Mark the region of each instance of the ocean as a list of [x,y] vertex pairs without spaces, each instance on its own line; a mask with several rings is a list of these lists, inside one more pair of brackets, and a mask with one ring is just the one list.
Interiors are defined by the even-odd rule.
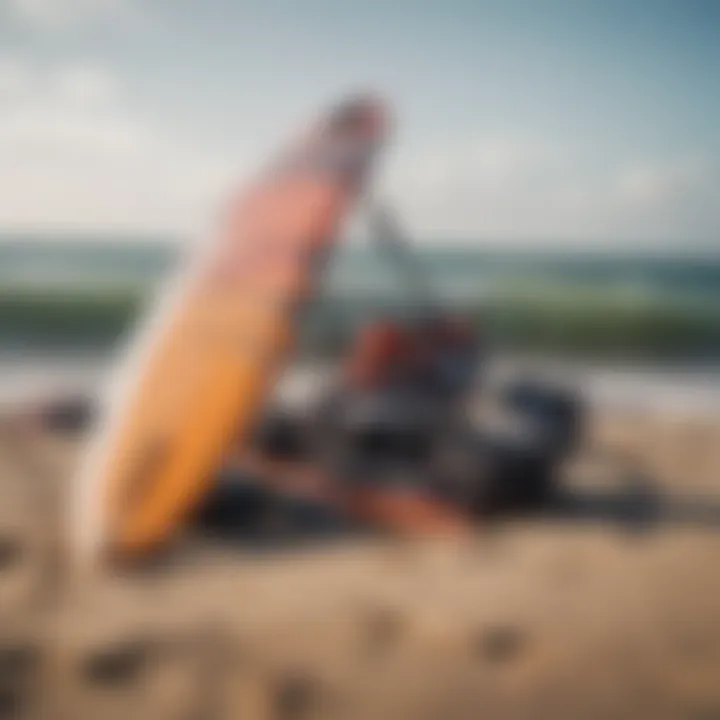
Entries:
[[[720,253],[591,252],[586,250],[496,250],[439,243],[416,250],[438,297],[477,320],[500,349],[623,359],[720,362]],[[0,236],[0,349],[24,347],[88,347],[104,349],[113,344],[147,301],[158,281],[171,271],[178,256],[178,245],[149,238],[87,238],[59,237],[51,239]],[[419,306],[403,276],[372,248],[349,244],[337,251],[321,295],[307,319],[307,346],[325,350],[341,346],[357,323],[375,312],[412,313]]]
[[[432,281],[446,297],[474,301],[503,288],[526,284],[562,284],[632,295],[651,295],[668,299],[720,303],[720,246],[717,252],[605,252],[582,250],[498,250],[437,244],[415,248]],[[178,254],[178,244],[143,238],[86,238],[82,240],[64,237],[48,240],[0,235],[0,288],[25,287],[41,290],[64,288],[101,287],[112,288],[152,284],[171,269]],[[330,285],[335,292],[354,294],[389,292],[399,284],[396,274],[375,249],[355,246],[338,249],[331,268]]]

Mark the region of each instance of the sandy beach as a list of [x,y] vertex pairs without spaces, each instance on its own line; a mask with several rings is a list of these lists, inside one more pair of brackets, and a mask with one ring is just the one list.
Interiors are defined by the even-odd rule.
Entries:
[[500,519],[480,527],[472,540],[430,539],[415,541],[342,533],[304,544],[302,526],[265,530],[270,543],[251,543],[195,526],[188,529],[159,566],[81,583],[69,583],[62,565],[60,512],[82,439],[52,436],[7,420],[0,436],[0,717],[70,718],[280,718],[720,718],[720,498],[720,417],[599,409],[592,413],[585,444],[564,470],[557,500],[534,516]]

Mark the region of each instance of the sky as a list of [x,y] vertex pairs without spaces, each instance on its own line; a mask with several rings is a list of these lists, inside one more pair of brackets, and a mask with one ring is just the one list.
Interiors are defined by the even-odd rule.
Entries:
[[0,231],[85,234],[100,238],[119,233],[181,238],[204,230],[229,188],[248,181],[269,154],[324,107],[348,93],[371,88],[391,102],[397,127],[377,179],[378,191],[397,208],[406,225],[421,242],[520,245],[719,247],[720,231],[720,4],[710,0],[29,0],[0,0]]

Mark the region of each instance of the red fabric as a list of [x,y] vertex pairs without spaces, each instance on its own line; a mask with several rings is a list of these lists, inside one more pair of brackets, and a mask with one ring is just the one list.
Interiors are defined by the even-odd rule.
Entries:
[[412,344],[410,335],[402,328],[390,322],[377,322],[365,327],[361,332],[349,362],[348,373],[352,381],[364,385],[381,383],[389,379],[395,374],[400,372],[412,355]]

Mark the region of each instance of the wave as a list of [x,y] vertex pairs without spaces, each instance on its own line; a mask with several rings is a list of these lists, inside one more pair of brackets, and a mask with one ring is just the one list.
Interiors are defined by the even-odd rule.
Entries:
[[[540,351],[572,356],[659,360],[720,360],[720,304],[653,293],[624,292],[578,285],[537,282],[504,286],[487,291],[481,299],[470,297],[454,304],[475,321],[494,348],[512,351]],[[148,285],[120,288],[107,287],[47,289],[0,286],[0,347],[109,348],[121,337],[151,299]],[[306,355],[330,355],[343,351],[356,327],[370,317],[380,314],[411,315],[419,310],[411,303],[399,303],[393,294],[350,292],[335,295],[331,288],[308,309],[302,327],[300,350]]]

